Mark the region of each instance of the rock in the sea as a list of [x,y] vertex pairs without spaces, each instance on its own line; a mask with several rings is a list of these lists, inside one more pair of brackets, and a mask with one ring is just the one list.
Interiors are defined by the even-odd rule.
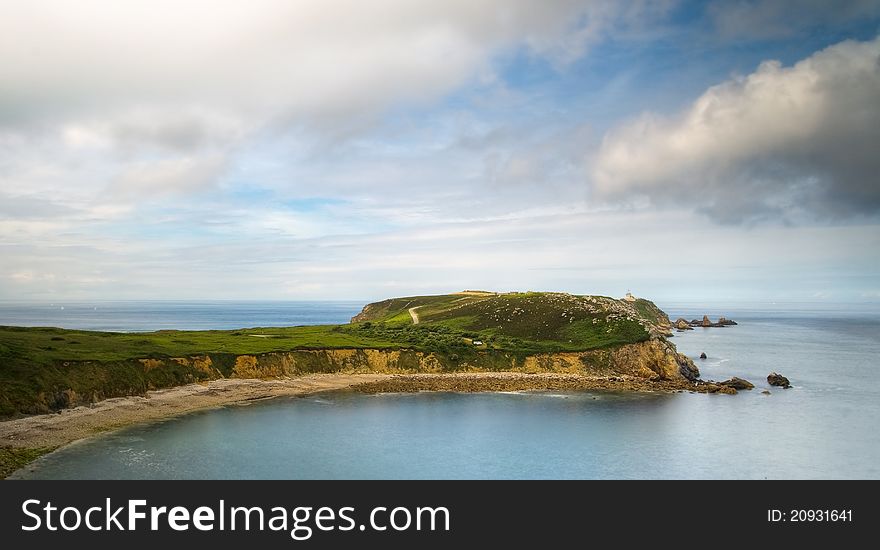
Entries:
[[700,359],[707,359],[707,354],[704,352],[703,351],[700,355]]
[[693,328],[691,327],[689,322],[683,318],[680,318],[675,321],[675,327],[680,330],[693,330]]
[[709,381],[701,386],[701,389],[707,393],[737,394],[737,391],[735,388],[719,383]]
[[708,315],[704,315],[701,320],[697,319],[689,321],[689,322],[683,319],[676,320],[676,328],[681,320],[691,327],[702,327],[706,328],[713,327],[723,327],[739,324],[734,321],[720,316],[718,322],[713,322],[709,319]]
[[787,389],[791,387],[789,379],[782,375],[775,372],[772,372],[767,378],[768,383],[772,386],[779,386]]
[[771,395],[771,392],[768,390],[763,390],[761,393],[761,394],[766,395]]
[[725,381],[719,383],[720,384],[740,390],[749,390],[754,388],[754,385],[748,381],[738,377],[733,377]]

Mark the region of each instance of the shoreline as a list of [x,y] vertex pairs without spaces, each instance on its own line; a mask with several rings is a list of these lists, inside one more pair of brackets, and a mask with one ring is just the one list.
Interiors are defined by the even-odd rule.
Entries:
[[447,392],[473,393],[482,392],[538,391],[603,391],[671,393],[688,391],[702,393],[736,393],[714,383],[662,380],[653,380],[631,376],[593,376],[569,373],[526,373],[505,371],[497,372],[432,374],[418,373],[390,376],[379,380],[364,382],[351,387],[352,391],[369,394],[386,393]]
[[45,454],[78,441],[132,425],[159,421],[198,411],[278,397],[307,395],[326,391],[347,390],[365,393],[396,393],[433,391],[472,392],[564,390],[583,391],[672,392],[691,391],[709,393],[730,393],[712,384],[698,384],[676,381],[658,381],[626,376],[592,377],[579,374],[502,372],[411,374],[314,374],[288,379],[219,379],[204,383],[151,391],[145,395],[115,398],[54,413],[24,417],[0,422],[0,480]]
[[0,421],[0,481],[41,456],[70,444],[133,425],[160,421],[194,412],[277,397],[306,395],[326,391],[346,389],[357,384],[379,380],[390,375],[374,374],[314,374],[290,379],[269,380],[255,379],[222,379],[151,391],[143,395],[113,398],[86,405],[51,413]]

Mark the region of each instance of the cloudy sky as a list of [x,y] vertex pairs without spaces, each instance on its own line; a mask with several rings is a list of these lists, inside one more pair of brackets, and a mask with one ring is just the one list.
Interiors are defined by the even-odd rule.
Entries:
[[619,295],[627,291],[661,300],[880,301],[880,1],[745,0],[720,2],[575,0],[126,0],[0,0],[0,300],[163,299],[368,299],[473,288],[554,290]]

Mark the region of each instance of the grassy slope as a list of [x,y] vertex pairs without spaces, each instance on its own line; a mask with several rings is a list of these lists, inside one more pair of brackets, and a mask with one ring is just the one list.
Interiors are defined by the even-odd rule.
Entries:
[[[651,303],[643,300],[631,305],[609,298],[543,293],[488,294],[478,295],[452,295],[397,298],[368,305],[356,321],[348,325],[245,329],[232,331],[162,331],[150,333],[111,333],[42,328],[0,327],[0,416],[66,407],[66,390],[97,398],[143,393],[144,389],[166,387],[206,379],[209,374],[184,366],[146,370],[133,359],[209,355],[221,374],[229,375],[236,355],[307,349],[354,348],[398,349],[405,348],[444,354],[453,361],[465,359],[489,348],[523,356],[542,352],[587,350],[646,340],[649,332],[635,319],[654,324],[666,317]],[[408,309],[416,306],[421,323],[413,325]],[[31,403],[41,403],[44,409],[28,408]],[[474,346],[473,339],[485,342],[482,346]]]
[[[398,298],[372,304],[357,318],[360,322],[347,327],[346,332],[360,336],[404,342],[418,349],[461,352],[474,349],[471,340],[481,340],[486,348],[525,354],[559,351],[580,351],[642,341],[650,336],[639,320],[656,325],[665,317],[651,302],[643,301],[635,307],[611,298],[549,293],[510,293],[493,295],[451,295]],[[416,307],[421,324],[413,325],[407,309]]]

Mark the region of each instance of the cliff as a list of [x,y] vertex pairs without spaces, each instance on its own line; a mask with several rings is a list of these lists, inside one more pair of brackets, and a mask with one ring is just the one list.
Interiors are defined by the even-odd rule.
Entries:
[[[202,382],[223,378],[251,378],[266,379],[289,378],[315,373],[379,373],[390,374],[480,372],[557,373],[584,375],[592,377],[629,377],[650,381],[666,381],[686,383],[698,379],[699,372],[690,359],[676,352],[671,344],[659,338],[643,342],[605,349],[576,352],[548,353],[524,356],[498,351],[483,351],[464,361],[446,354],[408,350],[352,349],[298,350],[250,355],[199,355],[184,357],[137,359],[106,365],[95,362],[68,363],[67,367],[72,373],[105,370],[112,372],[128,371],[125,376],[119,375],[100,384],[80,382],[81,378],[73,377],[68,387],[52,391],[41,391],[29,402],[15,403],[16,413],[37,414],[87,404],[108,398],[142,394],[149,390],[196,382]],[[168,376],[157,378],[151,374],[165,372]]]
[[47,328],[0,327],[0,416],[42,413],[116,397],[143,394],[149,390],[225,378],[286,378],[312,373],[412,373],[479,372],[569,373],[595,377],[622,376],[654,381],[693,382],[700,371],[665,338],[671,328],[668,317],[650,301],[638,299],[627,301],[598,296],[578,296],[559,293],[510,293],[466,292],[451,295],[398,298],[367,305],[348,325],[242,329],[234,331],[165,331],[131,334],[105,333]]
[[[690,359],[676,352],[671,344],[662,340],[651,340],[642,343],[626,345],[611,349],[543,354],[520,357],[510,353],[486,351],[464,361],[439,353],[429,353],[412,350],[342,349],[332,350],[304,350],[237,356],[228,377],[233,378],[282,378],[314,373],[380,373],[384,374],[474,372],[568,373],[596,376],[622,375],[654,380],[695,380],[699,375],[699,371]],[[213,368],[211,356],[167,359],[175,365],[189,365],[213,378],[224,377],[223,373]],[[164,366],[161,361],[151,360],[157,369]]]

